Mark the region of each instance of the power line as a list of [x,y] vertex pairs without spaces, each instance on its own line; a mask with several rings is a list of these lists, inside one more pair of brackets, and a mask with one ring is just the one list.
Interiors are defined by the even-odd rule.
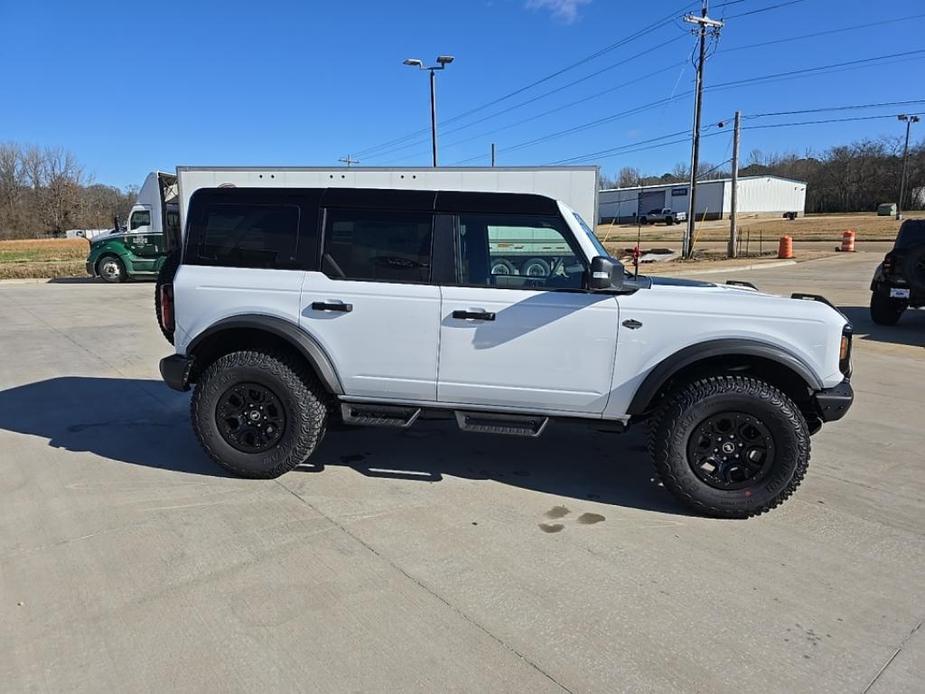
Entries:
[[[536,145],[560,137],[596,127],[620,118],[642,112],[677,100],[692,94],[692,89],[672,97],[663,99],[630,109],[606,116],[575,126],[516,144],[510,147],[499,148],[498,152],[510,152]],[[901,56],[906,56],[925,53],[925,49],[907,52],[814,67],[754,77],[705,87],[705,91],[742,86],[748,84],[787,77],[800,76],[807,76],[836,68],[863,65],[874,61]],[[519,125],[524,121],[518,121],[515,125]],[[464,160],[456,164],[464,163],[469,160]]]
[[[524,92],[530,89],[553,79],[563,74],[627,44],[671,22],[676,16],[696,3],[692,2],[687,2],[676,11],[659,19],[619,40],[541,78],[474,108],[441,122],[440,126],[459,120]],[[380,150],[392,144],[406,141],[419,136],[421,132],[427,132],[426,128],[402,137],[358,151],[357,156],[368,156],[371,152]]]
[[[824,119],[770,124],[765,124],[746,126],[741,127],[743,130],[776,128],[800,126],[858,121],[863,121],[881,119],[894,119],[900,114],[889,114],[885,115],[862,116],[843,118]],[[925,115],[925,113],[915,113],[910,115]]]
[[[457,132],[530,104],[586,81],[603,73],[630,62],[653,52],[661,50],[666,46],[683,38],[679,36],[649,48],[641,52],[551,90],[540,94],[466,124],[456,127],[444,132],[443,136]],[[379,158],[422,144],[425,140],[421,140],[389,148],[367,157],[365,159]],[[639,80],[635,79],[577,101],[572,101],[562,107],[545,112],[550,113],[598,97]],[[674,65],[649,74],[651,76],[675,67]]]
[[870,22],[834,29],[820,31],[789,37],[739,46],[723,48],[723,54],[760,47],[768,46],[822,36],[868,28],[917,19],[925,17],[925,13],[884,20],[876,22]]
[[780,116],[787,115],[793,115],[834,111],[857,110],[893,106],[898,106],[925,103],[925,99],[909,100],[901,101],[883,102],[868,104],[849,105],[830,107],[824,107],[796,110],[742,115],[742,119],[749,119]]
[[[651,52],[652,48],[631,57],[525,101],[484,117],[470,124],[449,130],[448,134],[464,129],[474,124],[486,121],[559,92],[632,60]],[[639,80],[633,80],[530,117],[483,133],[479,135],[449,143],[444,147],[451,147],[466,143],[484,136],[490,135],[597,98]],[[857,25],[855,26],[785,38],[769,42],[761,42],[724,50],[724,53],[801,40],[819,35],[848,31],[864,27],[869,25]],[[737,82],[730,82],[707,86],[705,90],[722,89],[740,83],[745,84],[752,80],[759,80],[773,81],[792,76],[802,71],[790,71]],[[841,63],[805,69],[807,72],[831,70],[853,64],[886,59],[907,54],[895,54],[891,56],[885,56],[846,63]],[[380,158],[399,151],[424,144],[425,139],[377,153],[373,158]],[[892,19],[870,25],[885,24],[925,17],[925,13],[906,17]],[[681,36],[654,47],[657,49],[671,43]],[[668,67],[648,75],[651,76],[672,68]],[[481,155],[463,161],[481,158]],[[781,5],[776,5],[768,9],[773,9]]]
[[789,0],[788,2],[784,2],[773,5],[744,12],[728,16],[727,19],[737,18],[751,15],[777,9],[779,8],[796,4],[803,2],[805,0]]

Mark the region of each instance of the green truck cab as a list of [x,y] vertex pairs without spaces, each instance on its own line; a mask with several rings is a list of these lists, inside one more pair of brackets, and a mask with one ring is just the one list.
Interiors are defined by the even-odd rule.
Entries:
[[87,273],[109,282],[121,282],[135,278],[156,278],[167,256],[168,249],[165,235],[179,232],[179,220],[176,175],[153,171],[147,178],[130,213],[127,228],[117,229],[92,239],[86,265]]

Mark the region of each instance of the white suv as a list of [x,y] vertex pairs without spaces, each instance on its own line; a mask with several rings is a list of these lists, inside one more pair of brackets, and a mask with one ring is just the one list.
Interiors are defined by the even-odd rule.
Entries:
[[744,518],[777,506],[800,484],[808,463],[811,434],[846,412],[854,397],[849,383],[851,332],[844,316],[818,297],[811,301],[760,294],[750,287],[628,276],[576,213],[563,203],[533,194],[366,189],[244,188],[197,189],[190,200],[180,259],[159,287],[160,324],[177,349],[159,365],[165,382],[182,391],[195,384],[191,410],[194,428],[206,452],[221,465],[243,476],[268,479],[289,471],[312,455],[332,418],[352,425],[412,426],[423,410],[450,411],[463,431],[538,436],[558,419],[577,419],[618,429],[647,421],[654,464],[666,487],[699,513]]

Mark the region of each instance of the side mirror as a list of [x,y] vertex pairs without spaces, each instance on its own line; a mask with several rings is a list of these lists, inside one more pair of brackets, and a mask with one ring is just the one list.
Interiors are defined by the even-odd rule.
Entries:
[[597,256],[592,259],[591,263],[589,283],[589,288],[593,291],[618,291],[623,288],[624,276],[624,269],[622,264],[612,258],[603,256]]

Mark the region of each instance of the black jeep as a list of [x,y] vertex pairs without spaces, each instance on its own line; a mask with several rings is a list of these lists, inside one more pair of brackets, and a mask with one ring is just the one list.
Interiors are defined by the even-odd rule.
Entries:
[[879,325],[895,325],[906,308],[917,308],[925,306],[925,219],[903,221],[892,250],[888,252],[876,270],[870,286],[872,293],[870,307],[872,320]]

